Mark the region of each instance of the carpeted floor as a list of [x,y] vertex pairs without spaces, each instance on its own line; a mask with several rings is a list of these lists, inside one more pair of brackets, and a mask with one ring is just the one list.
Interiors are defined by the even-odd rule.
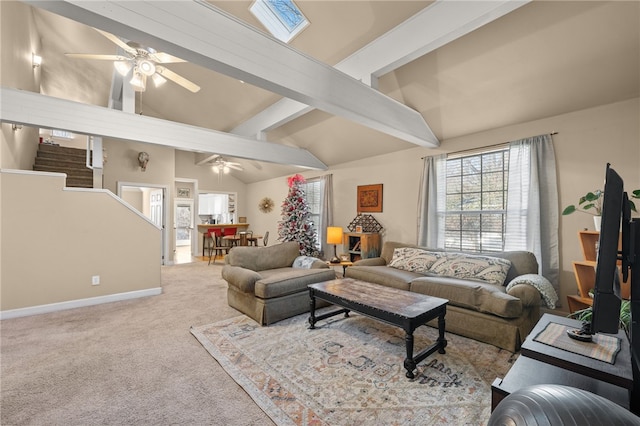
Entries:
[[272,421],[202,347],[190,332],[190,327],[235,317],[240,314],[226,304],[226,284],[220,277],[220,263],[208,266],[206,262],[162,267],[162,295],[16,319],[0,321],[0,425],[232,425],[272,425]]
[[[220,277],[221,264],[211,265],[201,261],[196,263],[162,267],[162,294],[158,296],[0,321],[0,425],[229,425],[273,425],[273,421],[190,333],[191,328],[227,320],[232,323],[240,318],[256,328],[254,323],[226,304],[226,284]],[[476,368],[483,379],[477,390],[485,392],[485,386],[500,374],[490,369],[481,371]],[[481,357],[486,350],[493,354],[498,349],[482,345],[466,351],[469,358]],[[312,406],[321,417],[337,424],[348,424],[348,420],[331,417]],[[494,354],[498,363],[507,368],[511,353]],[[276,332],[290,323],[286,321],[257,331]],[[456,338],[448,335],[450,343],[447,356],[455,354]],[[309,369],[318,369],[319,357],[309,357]],[[367,359],[377,363],[382,357],[372,354]],[[295,360],[297,367],[303,369],[305,358]],[[341,327],[334,326],[325,330],[315,330],[317,335]],[[345,350],[354,345],[343,343]],[[306,332],[306,328],[299,326],[300,332]],[[354,319],[342,323],[354,324]],[[421,389],[431,387],[426,382]],[[283,358],[285,363],[294,358]]]
[[[406,379],[403,364],[405,353],[404,331],[354,313],[349,319],[341,316],[322,321],[316,330],[308,330],[307,313],[264,328],[245,316],[241,316],[194,328],[192,332],[209,352],[270,416],[278,425],[443,425],[485,425],[490,415],[490,385],[496,377],[503,377],[517,357],[512,353],[459,336],[448,334],[447,354],[435,353],[419,364],[416,379]],[[434,342],[438,331],[430,327],[422,327],[415,331],[415,347],[417,351]]]

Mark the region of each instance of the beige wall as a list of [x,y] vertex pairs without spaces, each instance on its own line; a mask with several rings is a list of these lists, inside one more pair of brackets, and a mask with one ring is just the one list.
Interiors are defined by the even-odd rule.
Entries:
[[[417,239],[417,201],[423,156],[486,146],[535,135],[557,131],[553,137],[556,154],[560,204],[559,209],[578,200],[579,196],[587,191],[602,187],[606,162],[610,162],[624,178],[627,189],[640,189],[640,100],[636,98],[629,101],[608,105],[449,140],[443,141],[440,149],[415,148],[387,155],[344,164],[332,168],[334,187],[334,225],[345,228],[356,215],[356,186],[381,183],[384,187],[383,212],[372,215],[384,226],[383,239],[415,243]],[[247,185],[247,199],[253,228],[262,232],[269,230],[274,241],[277,237],[277,223],[280,218],[280,205],[287,194],[286,177]],[[577,231],[584,228],[594,229],[591,215],[577,214],[561,217],[559,233],[561,258],[561,302],[566,305],[566,294],[576,294],[576,286],[571,262],[582,258],[577,239]],[[276,206],[271,213],[259,213],[256,203],[266,195],[274,199]],[[324,173],[306,172],[303,176],[314,177]]]
[[[40,49],[40,40],[36,32],[31,8],[19,2],[10,2],[2,1],[0,5],[0,52],[0,85],[36,92],[40,91],[41,68],[33,68],[31,53],[38,53]],[[17,169],[31,169],[35,155],[39,135],[37,129],[26,126],[19,130],[13,131],[10,123],[2,123],[0,141],[0,168]]]
[[[64,175],[46,173],[5,171],[0,173],[2,215],[0,219],[1,238],[0,307],[3,311],[158,288],[160,284],[160,230],[139,215],[135,214],[113,196],[102,190],[64,189]],[[101,285],[92,285],[92,278],[95,274],[100,276]]]

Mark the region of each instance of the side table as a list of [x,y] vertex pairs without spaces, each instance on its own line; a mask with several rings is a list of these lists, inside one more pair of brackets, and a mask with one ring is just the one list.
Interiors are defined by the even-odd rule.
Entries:
[[554,384],[571,386],[583,389],[606,398],[637,414],[639,408],[633,394],[633,378],[629,343],[623,331],[619,331],[617,337],[621,339],[621,349],[616,358],[615,364],[610,364],[535,341],[535,337],[551,322],[557,323],[573,328],[578,328],[583,324],[579,321],[545,313],[522,344],[521,354],[504,378],[496,378],[492,385],[492,411],[501,400],[513,392],[528,386],[540,384]]
[[326,264],[330,266],[335,266],[339,265],[343,267],[343,278],[346,274],[346,270],[348,266],[352,266],[353,264],[353,262],[349,261],[342,261],[338,263],[331,263],[330,261],[326,261]]

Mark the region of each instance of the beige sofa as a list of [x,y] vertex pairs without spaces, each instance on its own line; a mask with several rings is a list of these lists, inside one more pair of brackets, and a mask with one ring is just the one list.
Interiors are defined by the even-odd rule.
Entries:
[[[529,252],[521,251],[494,253],[486,253],[487,256],[505,259],[511,262],[510,268],[508,264],[502,268],[509,268],[503,285],[465,278],[461,279],[454,276],[443,276],[425,272],[418,272],[390,267],[396,248],[409,247],[418,248],[418,246],[396,242],[385,242],[380,257],[364,259],[356,262],[346,270],[346,277],[352,278],[447,299],[446,330],[514,352],[518,351],[522,342],[540,318],[541,294],[535,287],[528,285],[513,286],[507,293],[506,286],[513,278],[527,274],[538,274],[538,265],[534,255]],[[424,249],[430,251],[444,253],[440,250]],[[458,254],[473,256],[470,252]]]
[[320,259],[308,263],[307,267],[293,267],[295,261],[300,255],[298,242],[285,242],[285,243],[264,247],[233,247],[225,258],[225,264],[222,270],[222,277],[228,282],[228,304],[261,324],[266,325],[309,311],[309,299],[308,284],[336,279],[335,271]]

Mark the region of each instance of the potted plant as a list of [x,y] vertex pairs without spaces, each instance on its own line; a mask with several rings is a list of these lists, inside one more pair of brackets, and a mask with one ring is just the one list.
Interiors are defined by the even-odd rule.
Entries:
[[[562,215],[568,215],[578,211],[593,215],[596,231],[600,231],[600,221],[602,210],[602,198],[604,194],[602,190],[594,190],[596,191],[586,193],[584,196],[580,197],[578,205],[569,205],[563,210]],[[640,199],[640,189],[638,189],[633,191],[629,194],[630,198]],[[634,202],[629,198],[629,204],[632,211],[637,212],[636,207]]]
[[[626,333],[628,337],[630,330],[629,328],[631,319],[631,305],[629,300],[622,300],[620,308],[620,315],[619,328],[623,329]],[[590,322],[592,317],[592,306],[579,310],[568,315],[569,317],[585,322]]]

